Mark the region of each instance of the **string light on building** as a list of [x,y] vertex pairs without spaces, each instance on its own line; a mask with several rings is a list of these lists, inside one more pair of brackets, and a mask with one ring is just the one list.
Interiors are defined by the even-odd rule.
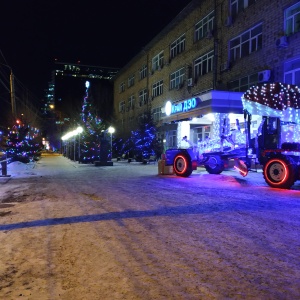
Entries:
[[300,91],[297,85],[293,85],[285,84],[277,82],[275,83],[264,83],[266,84],[251,87],[242,97],[243,106],[247,111],[253,115],[260,115],[278,117],[282,120],[291,122],[300,123],[299,114],[298,110],[300,101]]

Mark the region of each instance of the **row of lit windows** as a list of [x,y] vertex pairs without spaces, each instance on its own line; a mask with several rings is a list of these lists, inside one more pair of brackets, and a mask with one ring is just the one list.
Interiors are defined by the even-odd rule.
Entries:
[[[260,24],[242,34],[234,39],[230,43],[230,52],[231,60],[233,61],[239,58],[247,55],[261,48],[262,42],[262,25]],[[196,78],[212,71],[213,65],[213,51],[197,58],[194,62],[194,76]],[[214,10],[212,12],[199,21],[195,26],[195,41],[205,37],[207,32],[213,30],[214,14]],[[170,44],[170,58],[172,59],[185,50],[186,43],[185,42],[186,38],[184,34]],[[171,89],[183,85],[185,70],[177,70],[176,72],[170,75],[170,85]],[[152,75],[154,71],[160,70],[164,64],[164,51],[162,51],[152,58],[152,66],[150,75]],[[148,77],[147,66],[143,65],[139,72],[139,80]],[[128,78],[128,82],[127,86],[130,87],[134,85],[134,75],[132,75]],[[121,82],[119,91],[121,92],[125,91],[125,83]],[[241,7],[248,7],[248,3]],[[234,5],[234,0],[231,5]]]
[[[262,48],[262,22],[238,35],[229,42],[229,57],[231,62],[248,55]],[[194,60],[194,69],[193,67],[194,78],[196,79],[212,71],[213,67],[214,52],[210,51]],[[285,10],[285,22],[288,32],[300,31],[300,1],[298,3]],[[229,83],[230,90],[237,91],[244,91],[252,85],[256,84],[258,80],[257,73],[245,76]],[[295,60],[285,67],[285,82],[293,84],[300,84],[300,60]],[[170,89],[180,88],[191,74],[186,74],[186,68],[181,68],[170,74],[169,85]],[[185,35],[183,35],[170,45],[171,52],[173,57],[185,50]],[[255,1],[245,0],[240,1],[234,0],[231,3],[231,9],[237,12],[247,7]],[[158,70],[163,64],[164,55],[163,51],[152,58],[152,70]],[[159,96],[163,93],[163,80],[159,80],[152,85],[152,98]],[[196,24],[197,31],[204,26],[208,26],[213,20],[213,12]],[[147,88],[139,92],[139,102],[140,106],[146,104],[149,98]],[[140,70],[140,80],[148,76],[147,68],[144,64]],[[134,74],[128,78],[128,86],[134,85]],[[120,112],[125,110],[125,101],[124,107],[121,100],[119,108]],[[123,81],[120,86],[120,91],[125,91],[125,84]]]
[[[292,61],[285,64],[284,82],[292,84],[296,84],[300,85],[300,59],[296,59]],[[250,87],[258,83],[258,73],[253,74],[247,75],[236,80],[230,82],[228,88],[233,91],[246,91]],[[184,68],[183,68],[172,74],[175,75],[171,77],[171,88],[177,87],[180,87],[180,84],[183,84],[183,80]],[[153,85],[152,93],[152,97],[155,97],[163,93],[163,81],[159,81]],[[147,89],[144,89],[139,92],[139,106],[145,105],[149,102]],[[134,97],[133,95],[129,97],[128,102],[127,111],[134,108]],[[120,101],[119,111],[125,111],[125,101]]]
[[[230,62],[233,62],[240,58],[248,55],[262,48],[262,23],[261,23],[244,32],[230,41],[229,45],[230,49],[229,58],[230,56]],[[300,1],[285,10],[284,14],[285,20],[285,33],[288,35],[300,31]],[[195,25],[195,41],[205,37],[207,32],[213,31],[214,11],[212,11]],[[213,54],[212,52],[207,54],[208,58],[200,57],[195,60],[194,71],[195,78],[204,75],[212,70]],[[231,14],[233,17],[253,3],[254,4],[257,0],[231,0],[230,4]],[[170,44],[170,58],[172,59],[185,50],[185,42],[186,38],[184,34]],[[164,53],[163,51],[152,58],[152,71],[160,70],[164,63]],[[141,79],[146,78],[148,74],[146,65],[143,65],[139,73],[139,78]],[[128,79],[128,87],[134,86],[134,75],[131,75]],[[179,80],[175,85],[173,78],[170,86],[175,87],[183,82]],[[125,84],[121,83],[120,88],[120,92],[125,91]],[[172,77],[177,75],[171,75]]]
[[[152,75],[154,71],[160,70],[164,66],[165,62],[164,55],[164,51],[162,51],[155,55],[152,59],[151,70],[148,75],[148,68],[146,64],[142,66],[139,71],[139,79],[141,80],[147,77],[149,74]],[[214,12],[212,12],[201,20],[195,25],[195,41],[197,41],[201,38],[205,37],[207,35],[199,32],[207,32],[209,27],[212,31],[213,25]],[[186,38],[185,34],[178,38],[170,44],[170,60],[174,58],[181,53],[186,50]],[[129,75],[127,87],[130,87],[134,85],[134,75]],[[125,82],[120,83],[119,91],[120,93],[125,91]],[[174,85],[172,80],[171,86],[176,87],[181,84],[183,80]]]

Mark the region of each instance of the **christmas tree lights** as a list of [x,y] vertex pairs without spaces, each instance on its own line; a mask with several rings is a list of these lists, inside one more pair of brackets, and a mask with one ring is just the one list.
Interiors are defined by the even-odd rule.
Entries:
[[300,142],[300,120],[299,116],[300,102],[300,90],[298,86],[277,82],[275,83],[264,83],[266,84],[251,87],[242,97],[243,106],[250,114],[255,115],[274,117],[280,118],[282,125],[282,142]]
[[85,94],[83,101],[81,117],[83,124],[84,129],[81,135],[81,139],[82,145],[81,150],[79,156],[80,162],[86,163],[100,160],[100,151],[101,143],[103,144],[104,139],[105,135],[105,127],[101,119],[97,115],[95,110],[92,105],[93,101],[93,97],[89,94],[90,84],[87,80],[86,85],[86,89]]
[[16,120],[16,122],[9,131],[6,144],[7,144],[7,156],[13,161],[20,161],[26,163],[30,162],[32,160],[36,160],[39,155],[39,151],[42,149],[42,145],[39,141],[39,129],[30,126],[23,123],[19,120]]
[[156,135],[157,131],[152,118],[150,111],[145,113],[139,124],[139,129],[131,132],[131,136],[124,144],[123,149],[123,153],[129,157],[134,158],[139,161],[144,161],[142,160],[147,159],[151,156],[155,156],[159,157],[161,153],[161,143],[157,140]]
[[299,115],[300,101],[300,91],[298,86],[276,82],[277,83],[264,83],[266,84],[251,87],[242,97],[243,106],[250,114],[255,115],[278,117],[283,121],[293,122],[300,123]]

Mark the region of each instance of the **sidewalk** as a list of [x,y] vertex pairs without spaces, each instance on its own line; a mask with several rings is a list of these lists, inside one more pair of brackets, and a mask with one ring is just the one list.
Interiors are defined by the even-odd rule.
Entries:
[[[24,163],[18,162],[20,161],[14,161],[16,162],[12,162],[7,165],[7,176],[26,175],[32,175],[34,167],[35,169],[36,162]],[[0,163],[0,176],[2,173],[2,168]]]

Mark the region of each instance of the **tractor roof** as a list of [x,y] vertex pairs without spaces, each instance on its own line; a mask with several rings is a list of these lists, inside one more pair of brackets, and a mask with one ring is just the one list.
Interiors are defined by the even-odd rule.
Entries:
[[244,110],[253,115],[269,116],[274,117],[279,117],[282,121],[286,121],[291,122],[300,123],[300,89],[295,85],[285,84],[278,82],[273,83],[267,83],[251,87],[249,90],[242,95],[242,101]]

